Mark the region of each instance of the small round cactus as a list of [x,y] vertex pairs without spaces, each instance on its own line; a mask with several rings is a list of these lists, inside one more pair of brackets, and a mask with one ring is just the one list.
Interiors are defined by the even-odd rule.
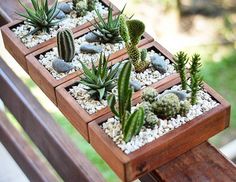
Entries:
[[180,108],[180,102],[178,97],[174,94],[167,94],[163,96],[158,100],[153,102],[152,105],[154,112],[157,116],[158,117],[162,119],[169,119],[178,115],[176,114],[179,114]]
[[180,103],[180,109],[179,114],[182,116],[186,116],[188,113],[191,107],[191,103],[187,100],[186,100]]
[[146,101],[150,103],[154,102],[156,99],[158,95],[158,93],[154,88],[150,87],[149,87],[145,89],[144,90],[142,93],[142,100]]
[[156,125],[158,125],[160,121],[159,120],[156,115],[152,112],[148,112],[146,113],[145,111],[145,121],[144,125],[145,127],[153,129],[155,126]]
[[144,101],[144,103],[143,101],[141,105],[144,109],[145,113],[152,112],[153,110],[152,109],[152,105],[148,102]]

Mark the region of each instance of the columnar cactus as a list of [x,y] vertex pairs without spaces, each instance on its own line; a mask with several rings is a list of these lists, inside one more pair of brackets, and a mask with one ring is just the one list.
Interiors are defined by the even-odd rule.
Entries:
[[137,109],[132,113],[131,112],[131,103],[132,93],[133,91],[131,86],[130,85],[131,66],[131,62],[127,62],[122,69],[120,75],[119,74],[118,87],[118,110],[116,107],[117,99],[116,101],[115,95],[111,94],[113,95],[108,96],[108,103],[112,112],[118,117],[119,117],[122,127],[122,131],[124,136],[124,140],[125,142],[129,142],[133,136],[138,134],[140,131],[144,123],[144,108],[140,107]]
[[126,45],[127,53],[128,51],[130,61],[131,61],[135,68],[136,73],[137,72],[141,72],[144,71],[149,65],[150,63],[151,62],[146,60],[146,52],[144,51],[140,52],[137,46],[145,30],[145,26],[144,23],[138,20],[126,20],[126,19],[123,15],[121,16],[120,17],[120,34],[122,38]]
[[61,29],[63,30],[59,30],[57,34],[57,43],[58,53],[59,57],[65,61],[66,62],[71,62],[74,57],[75,53],[75,48],[73,35],[71,31],[72,30],[66,29]]
[[178,96],[175,95],[170,93],[163,96],[156,101],[152,103],[152,105],[154,112],[159,118],[164,119],[169,119],[178,115],[176,114],[179,114],[180,108],[180,102]]

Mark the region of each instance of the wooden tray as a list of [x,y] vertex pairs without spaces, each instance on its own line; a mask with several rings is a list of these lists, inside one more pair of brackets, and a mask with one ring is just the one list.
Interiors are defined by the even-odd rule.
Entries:
[[[123,181],[132,181],[157,168],[203,142],[224,129],[229,126],[230,114],[230,104],[225,100],[211,88],[205,84],[204,87],[207,92],[216,100],[221,104],[200,116],[173,130],[150,143],[127,155],[121,151],[107,134],[98,126],[109,118],[113,116],[113,114],[109,113],[89,123],[89,135],[90,143],[101,156],[110,166]],[[175,79],[162,86],[157,88],[159,92],[163,91],[175,85],[180,83],[180,79]],[[133,101],[134,105],[141,101],[140,94],[137,99]]]
[[[21,66],[27,73],[28,71],[26,60],[26,57],[27,55],[48,45],[56,42],[56,38],[55,37],[46,41],[31,48],[27,48],[21,41],[14,33],[11,29],[18,26],[20,24],[24,22],[21,20],[16,20],[6,25],[1,28],[4,44],[6,48],[9,52]],[[106,6],[108,7],[111,4],[113,7],[113,15],[117,15],[120,12],[118,8],[108,0],[98,0],[101,2]],[[73,33],[77,32],[91,26],[91,23],[89,22],[86,23],[72,29]],[[66,2],[67,2],[71,0],[66,0]],[[95,22],[94,20],[90,22]]]
[[[68,119],[74,126],[84,137],[87,141],[88,139],[88,123],[105,114],[111,111],[108,107],[107,107],[98,111],[94,114],[88,114],[77,102],[70,94],[67,89],[78,83],[80,79],[80,75],[71,80],[61,85],[56,88],[56,94],[58,107],[61,111]],[[152,42],[150,43],[140,47],[141,48],[145,48],[149,50],[154,50],[159,53],[160,53],[173,62],[172,55],[165,49],[159,44],[156,42]],[[157,82],[152,85],[151,86],[155,88],[165,84],[174,79],[178,78],[178,74],[173,74]],[[128,59],[128,53],[110,61],[110,64],[114,64],[123,60]],[[142,90],[138,91],[133,94],[133,99],[139,97],[142,91]]]
[[[51,74],[38,60],[38,56],[44,53],[49,51],[53,48],[57,46],[55,41],[55,43],[49,45],[32,53],[27,56],[26,57],[28,69],[29,74],[31,77],[42,90],[49,98],[53,103],[57,104],[56,100],[55,89],[58,86],[81,74],[81,70],[72,73],[65,77],[61,79],[55,79]],[[95,27],[91,26],[87,28],[75,33],[74,36],[76,38],[80,37],[89,32],[89,31],[95,29],[93,28]],[[124,48],[112,54],[109,58],[109,60],[112,60],[125,54],[126,53],[126,49]],[[146,44],[152,41],[153,41],[153,39],[149,34],[145,33],[142,40],[140,42],[139,46]]]

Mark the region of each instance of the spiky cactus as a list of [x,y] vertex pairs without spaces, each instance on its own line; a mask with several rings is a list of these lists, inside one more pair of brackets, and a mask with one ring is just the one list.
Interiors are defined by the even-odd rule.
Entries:
[[154,102],[156,99],[158,95],[158,93],[155,89],[151,87],[148,87],[144,89],[142,93],[142,100],[146,101],[150,103]]
[[178,96],[175,95],[170,93],[163,96],[156,101],[152,103],[152,105],[154,112],[159,118],[164,119],[169,119],[173,117],[177,116],[180,110],[180,102]]
[[144,125],[145,127],[153,129],[155,126],[155,125],[159,124],[160,121],[156,115],[152,112],[145,112],[145,121]]
[[179,114],[182,116],[186,116],[188,113],[191,107],[191,103],[187,100],[183,101],[180,103],[180,109]]
[[127,62],[122,69],[118,80],[118,108],[117,110],[116,105],[117,101],[116,98],[113,94],[108,97],[108,103],[112,112],[118,117],[121,123],[123,135],[124,135],[124,140],[125,142],[129,142],[133,136],[139,133],[144,123],[144,108],[140,107],[137,109],[132,113],[131,112],[131,103],[132,93],[133,91],[131,86],[130,85],[131,66],[131,62]]
[[134,65],[136,73],[137,72],[141,72],[143,71],[149,66],[150,62],[151,61],[146,60],[146,52],[140,52],[137,46],[145,30],[145,26],[144,23],[138,20],[126,20],[125,16],[121,15],[123,16],[120,16],[120,34],[122,38],[125,43],[127,51],[129,55],[129,58],[133,65]]
[[87,4],[88,10],[89,11],[95,10],[96,4],[98,1],[96,0],[87,0]]
[[70,29],[62,29],[58,31],[57,36],[57,43],[58,53],[59,57],[65,61],[66,62],[71,62],[74,57],[75,53],[75,48],[73,34]]
[[200,74],[201,62],[201,58],[199,54],[194,54],[192,57],[191,61],[190,74],[191,76],[190,81],[190,85],[189,85],[191,92],[191,103],[192,105],[196,104],[197,100],[197,92],[202,89],[203,85],[203,79],[201,75]]
[[186,67],[187,62],[188,64],[189,59],[187,54],[181,51],[179,52],[175,55],[174,60],[175,61],[174,65],[176,72],[178,72],[180,76],[181,80],[181,86],[183,90],[186,90],[187,88],[187,84]]

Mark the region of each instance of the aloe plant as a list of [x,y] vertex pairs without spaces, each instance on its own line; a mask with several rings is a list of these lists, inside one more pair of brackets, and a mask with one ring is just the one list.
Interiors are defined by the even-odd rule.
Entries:
[[100,41],[103,43],[114,43],[121,42],[122,40],[119,30],[119,19],[122,14],[123,14],[125,7],[125,5],[122,10],[118,15],[113,18],[113,9],[111,5],[108,8],[108,16],[107,21],[104,19],[107,19],[103,17],[98,10],[95,9],[95,11],[98,17],[98,22],[95,18],[95,23],[93,23],[93,26],[97,29],[99,33],[93,31],[94,34],[99,37]]
[[25,21],[30,25],[34,27],[34,30],[31,31],[26,35],[25,36],[32,34],[34,34],[40,30],[49,33],[49,31],[50,27],[54,26],[60,21],[54,21],[54,19],[57,15],[59,12],[58,10],[57,12],[57,7],[58,1],[56,0],[54,4],[49,9],[48,0],[31,0],[31,5],[32,3],[33,8],[31,8],[24,4],[19,0],[18,0],[22,7],[25,9],[26,13],[27,14],[20,13],[16,13],[20,16],[26,18],[26,20]]
[[84,75],[81,79],[80,82],[88,87],[88,89],[87,89],[89,94],[96,99],[101,100],[106,97],[107,93],[110,92],[116,86],[117,82],[117,76],[120,64],[117,65],[119,66],[114,67],[114,66],[108,69],[107,65],[108,61],[105,55],[101,53],[100,55],[98,67],[95,66],[93,62],[92,63],[92,67],[91,71],[83,62],[80,62],[82,66],[83,72],[84,70]]
[[[144,110],[142,106],[137,109],[132,113],[131,112],[131,101],[133,90],[130,84],[131,67],[132,67],[130,62],[127,62],[122,69],[118,80],[118,102],[116,99],[115,95],[112,94],[108,96],[108,104],[111,110],[120,120],[122,127],[122,131],[124,136],[124,140],[125,142],[129,142],[133,136],[138,134],[140,131],[144,123]],[[118,104],[118,110],[116,107],[117,102]]]

